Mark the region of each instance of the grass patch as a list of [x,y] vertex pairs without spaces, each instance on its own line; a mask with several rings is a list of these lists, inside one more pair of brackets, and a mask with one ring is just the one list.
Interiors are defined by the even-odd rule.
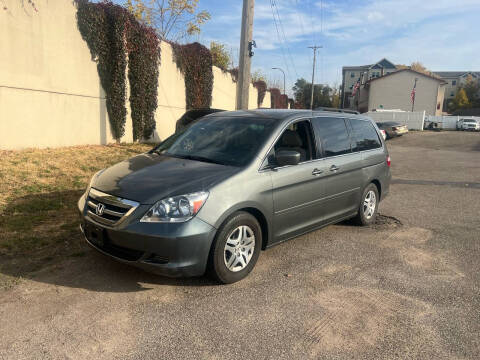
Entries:
[[151,149],[153,145],[135,144],[124,144],[120,145],[96,146],[84,146],[53,149],[31,149],[19,151],[0,151],[0,288],[9,288],[17,283],[18,277],[26,277],[47,266],[55,265],[67,257],[80,257],[86,254],[87,248],[78,229],[79,221],[76,205],[79,198],[86,187],[92,175],[99,170]]

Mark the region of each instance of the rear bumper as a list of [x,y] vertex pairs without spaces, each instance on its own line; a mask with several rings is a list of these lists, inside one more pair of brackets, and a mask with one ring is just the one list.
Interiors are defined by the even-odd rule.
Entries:
[[400,130],[394,130],[393,132],[396,136],[400,136],[404,134],[408,133],[408,129],[404,129]]
[[133,219],[117,228],[111,228],[96,222],[85,214],[83,197],[79,200],[78,209],[82,219],[81,228],[88,245],[103,254],[123,263],[129,264],[157,274],[172,277],[195,276],[203,275],[206,269],[210,248],[215,235],[216,229],[198,218],[194,218],[184,223],[140,223],[138,214],[132,213]]

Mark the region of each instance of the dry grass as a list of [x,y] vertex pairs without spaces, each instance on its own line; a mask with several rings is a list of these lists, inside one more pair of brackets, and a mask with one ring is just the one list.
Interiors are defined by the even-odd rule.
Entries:
[[76,208],[76,202],[86,187],[91,177],[96,171],[150,149],[152,145],[134,144],[132,145],[82,146],[45,150],[32,149],[20,151],[0,151],[0,287],[5,279],[20,276],[25,276],[49,264],[56,264],[60,259],[70,256],[80,256],[86,251],[78,230],[79,221]]

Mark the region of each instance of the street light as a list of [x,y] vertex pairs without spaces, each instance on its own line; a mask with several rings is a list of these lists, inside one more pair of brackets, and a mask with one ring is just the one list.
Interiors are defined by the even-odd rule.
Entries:
[[285,73],[282,69],[277,67],[274,67],[271,69],[276,70],[280,70],[283,74],[284,81],[283,84],[284,84],[283,89],[283,91],[284,89],[283,94],[287,93],[285,91]]

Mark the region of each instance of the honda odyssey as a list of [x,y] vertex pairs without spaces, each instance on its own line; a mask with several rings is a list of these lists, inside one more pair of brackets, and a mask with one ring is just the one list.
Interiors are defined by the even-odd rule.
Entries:
[[391,176],[389,155],[380,131],[371,119],[360,115],[341,112],[294,110],[252,110],[214,113],[201,118],[173,135],[151,150],[96,173],[77,205],[82,219],[81,228],[88,244],[105,255],[168,276],[188,276],[203,275],[207,269],[221,283],[232,283],[245,277],[253,268],[262,250],[320,227],[352,218],[360,225],[369,225],[375,221],[379,203],[388,193]]

